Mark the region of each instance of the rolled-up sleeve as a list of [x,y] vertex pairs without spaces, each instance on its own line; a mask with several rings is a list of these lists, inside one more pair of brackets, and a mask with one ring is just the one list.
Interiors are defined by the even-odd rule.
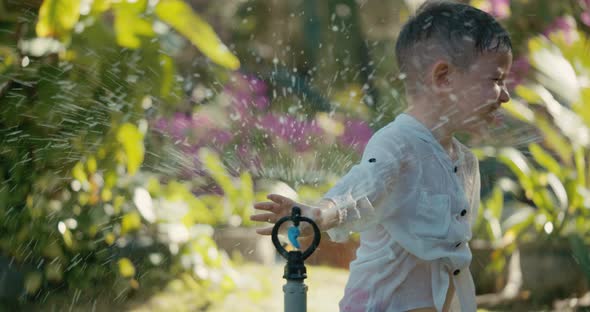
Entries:
[[375,225],[377,221],[392,214],[394,207],[389,205],[381,205],[383,201],[389,194],[395,183],[400,168],[403,164],[401,145],[393,137],[387,137],[385,133],[378,132],[369,141],[364,151],[361,161],[350,169],[348,173],[344,176],[324,195],[322,199],[332,201],[337,209],[339,218],[339,225],[328,230],[328,234],[333,241],[345,241],[351,232],[359,232]]

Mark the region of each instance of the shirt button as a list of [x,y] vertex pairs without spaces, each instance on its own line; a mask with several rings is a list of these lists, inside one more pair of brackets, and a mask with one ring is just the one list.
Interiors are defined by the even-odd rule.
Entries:
[[457,242],[459,243],[456,243],[455,247],[458,248],[461,244],[461,242]]
[[453,169],[455,173],[458,171],[458,167],[456,166],[454,166],[454,169]]
[[458,269],[454,271],[453,274],[454,275],[458,275],[460,272],[460,270]]
[[467,212],[465,209],[463,209],[460,214],[461,216],[465,216]]

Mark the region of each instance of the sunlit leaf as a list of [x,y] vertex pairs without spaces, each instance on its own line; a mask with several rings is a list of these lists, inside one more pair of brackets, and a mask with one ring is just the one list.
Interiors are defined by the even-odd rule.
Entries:
[[579,99],[579,85],[576,74],[571,64],[564,58],[559,49],[543,36],[538,36],[530,40],[529,45],[529,57],[531,64],[535,67],[537,71],[535,75],[538,81],[567,101],[566,104],[570,105]]
[[189,5],[183,1],[179,0],[162,0],[158,2],[155,11],[156,15],[163,21],[171,26],[187,38],[208,57],[217,64],[233,70],[239,68],[240,62],[219,39],[210,25],[203,20],[199,15],[195,13]]
[[127,170],[130,175],[133,175],[139,168],[144,158],[144,144],[143,142],[144,136],[135,125],[128,123],[124,123],[118,130],[117,134],[117,138],[118,142],[122,144],[126,157],[127,166]]
[[39,18],[36,27],[36,32],[39,37],[52,37],[61,38],[68,35],[78,21],[80,16],[80,0],[44,0],[39,11]]
[[156,216],[153,208],[153,204],[152,199],[148,191],[143,188],[139,187],[134,190],[133,201],[138,210],[143,218],[150,223],[156,222]]
[[162,69],[161,83],[160,88],[160,95],[166,96],[170,94],[174,85],[175,74],[175,70],[174,63],[172,58],[164,54],[160,54],[159,57],[160,61],[160,65]]
[[[572,106],[573,110],[583,119],[587,127],[590,127],[590,87],[588,87],[581,90],[581,96],[579,101],[575,102]],[[589,70],[590,72],[590,67]]]
[[559,177],[564,177],[565,175],[561,168],[560,164],[547,152],[537,143],[531,143],[529,146],[529,150],[536,161],[542,166]]
[[207,171],[223,190],[225,195],[231,198],[235,198],[239,196],[238,191],[233,184],[231,177],[225,168],[222,162],[216,153],[206,148],[201,148],[198,153],[199,157]]
[[566,164],[571,164],[571,158],[573,151],[571,143],[558,131],[554,129],[553,125],[545,118],[537,117],[536,120],[536,124],[538,128],[543,134],[545,139],[545,143],[554,151],[560,156],[562,162]]
[[134,212],[132,212],[124,215],[121,222],[121,235],[125,235],[125,234],[138,229],[141,227],[141,219],[138,213]]
[[144,12],[147,4],[147,0],[138,0],[136,1],[120,1],[113,4],[113,9],[115,17],[114,24],[115,31],[118,44],[124,47],[133,48],[138,48],[141,43],[141,36],[147,37],[151,37],[155,35],[150,21],[146,19]]
[[510,147],[500,149],[498,159],[507,165],[517,176],[525,188],[532,188],[532,182],[530,182],[530,177],[532,170],[525,156],[519,151]]
[[570,139],[574,145],[581,145],[586,146],[590,145],[590,130],[585,125],[580,116],[579,116],[565,106],[559,103],[545,87],[541,85],[535,85],[533,88],[541,99],[543,104],[546,108],[553,118],[553,123],[560,129],[562,133]]
[[77,162],[73,169],[72,170],[72,176],[76,179],[81,182],[85,182],[89,180],[88,179],[86,173],[84,169],[84,164],[83,166],[82,162]]
[[88,172],[92,174],[96,173],[97,168],[97,164],[96,157],[95,159],[92,155],[91,157],[89,157],[86,164],[87,166]]
[[128,278],[132,277],[136,274],[136,270],[132,262],[127,258],[120,258],[118,262],[118,267],[120,275],[126,278]]
[[525,101],[530,104],[535,104],[541,102],[541,97],[532,89],[527,86],[523,85],[517,85],[515,89],[516,94]]
[[494,218],[499,219],[501,218],[504,203],[503,205],[504,200],[503,191],[497,186],[493,188],[492,195],[491,195],[486,202],[486,207],[490,212]]
[[[16,63],[17,57],[16,53],[12,49],[5,47],[0,47],[0,74],[4,73]],[[4,79],[0,78],[0,82],[4,82]]]
[[525,122],[532,123],[534,122],[534,112],[524,104],[519,101],[515,99],[513,99],[508,102],[503,104],[502,106],[509,114],[518,119]]
[[[569,204],[569,201],[567,193],[565,188],[563,184],[556,175],[555,175],[551,173],[548,176],[548,185],[550,186],[558,201],[559,208],[561,208],[561,210],[566,210]],[[556,205],[551,205],[554,206]]]
[[106,11],[111,8],[112,2],[111,0],[93,0],[90,13],[93,14],[100,14]]

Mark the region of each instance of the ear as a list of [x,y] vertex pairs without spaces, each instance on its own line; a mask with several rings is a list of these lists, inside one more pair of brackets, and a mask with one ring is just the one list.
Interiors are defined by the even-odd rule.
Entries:
[[453,69],[452,65],[445,61],[438,61],[433,65],[431,75],[432,83],[434,90],[438,93],[442,93],[447,92],[451,90],[451,76]]

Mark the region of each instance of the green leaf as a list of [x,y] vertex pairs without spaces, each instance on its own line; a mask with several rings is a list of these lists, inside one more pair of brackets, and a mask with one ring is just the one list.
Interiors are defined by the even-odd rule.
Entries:
[[141,227],[141,218],[139,214],[135,212],[131,212],[124,215],[121,222],[121,235],[125,235],[125,234],[138,229]]
[[175,78],[175,71],[174,62],[172,58],[164,54],[159,55],[160,64],[162,71],[161,81],[160,86],[160,94],[163,96],[167,96],[172,90],[174,86]]
[[551,123],[544,117],[537,116],[536,120],[536,124],[538,128],[544,135],[546,144],[560,156],[562,162],[568,165],[571,164],[571,158],[573,151],[571,144],[559,131],[555,130]]
[[121,1],[113,4],[113,9],[115,17],[114,26],[116,34],[117,42],[121,46],[134,49],[139,47],[141,44],[140,36],[153,37],[155,33],[149,20],[146,20],[144,13],[147,4],[147,0],[141,0],[133,2]]
[[557,94],[571,104],[575,102],[579,99],[579,83],[574,69],[571,63],[566,60],[557,46],[556,46],[543,36],[538,36],[529,42],[529,56],[530,62],[536,70],[535,74],[536,80]]
[[79,181],[83,183],[88,181],[86,173],[84,169],[84,164],[83,166],[82,162],[77,162],[75,166],[73,167],[72,172],[72,176]]
[[516,95],[526,101],[527,103],[532,104],[536,104],[541,102],[542,100],[540,96],[531,88],[528,87],[524,85],[517,85],[515,89]]
[[144,135],[139,130],[136,126],[130,123],[125,123],[118,129],[117,136],[117,140],[123,147],[126,156],[127,168],[128,174],[133,175],[138,170],[144,158],[144,142],[143,144]]
[[500,219],[502,214],[504,197],[502,189],[500,187],[496,186],[493,190],[492,194],[488,199],[486,202],[486,207],[490,212],[493,217],[497,219]]
[[219,65],[234,70],[240,67],[240,62],[219,39],[210,25],[203,20],[199,15],[195,13],[189,5],[179,0],[161,0],[157,5],[155,9],[155,13],[161,20],[170,25],[180,33],[187,38],[204,54],[214,62]]
[[198,153],[199,157],[203,164],[205,168],[211,176],[218,184],[222,189],[225,195],[231,199],[239,197],[239,193],[233,184],[231,177],[224,167],[224,166],[220,159],[216,153],[206,148],[201,148]]
[[572,251],[573,256],[576,260],[585,275],[587,280],[590,281],[590,251],[588,247],[584,242],[583,238],[578,234],[574,234],[569,237],[570,246]]
[[25,291],[29,294],[33,294],[37,292],[41,286],[43,279],[42,274],[34,271],[27,274],[25,278],[24,285]]
[[529,146],[529,150],[536,162],[557,176],[563,178],[565,174],[561,167],[559,163],[537,143],[531,143]]
[[525,122],[532,124],[534,121],[535,115],[533,111],[524,104],[519,101],[515,99],[511,99],[510,101],[502,105],[502,106],[509,114],[518,119]]
[[520,233],[532,225],[535,219],[535,209],[529,206],[522,206],[517,209],[515,213],[511,215],[504,221],[502,225],[506,232],[510,232],[516,237],[518,237]]
[[136,270],[132,262],[127,258],[120,258],[118,262],[118,266],[119,272],[123,277],[128,278],[135,276]]
[[111,8],[112,2],[111,4],[111,0],[93,0],[92,2],[91,11],[90,13],[94,15],[103,13],[104,12]]
[[498,155],[498,160],[505,164],[517,177],[521,185],[527,194],[527,197],[532,196],[534,192],[534,186],[535,184],[532,177],[534,175],[534,171],[529,164],[525,156],[521,152],[514,148],[501,148]]
[[253,212],[249,208],[253,206],[254,202],[254,190],[252,178],[248,171],[244,171],[240,176],[240,187],[241,195],[240,202],[236,204],[237,213],[239,214],[245,224],[249,224],[253,222],[251,222],[248,216]]
[[39,18],[36,27],[36,32],[39,37],[49,37],[62,38],[68,35],[80,18],[80,0],[44,0],[39,11]]
[[585,172],[586,164],[584,155],[586,151],[586,149],[579,147],[574,151],[574,160],[576,169],[577,183],[579,186],[584,187],[586,186],[586,177]]

